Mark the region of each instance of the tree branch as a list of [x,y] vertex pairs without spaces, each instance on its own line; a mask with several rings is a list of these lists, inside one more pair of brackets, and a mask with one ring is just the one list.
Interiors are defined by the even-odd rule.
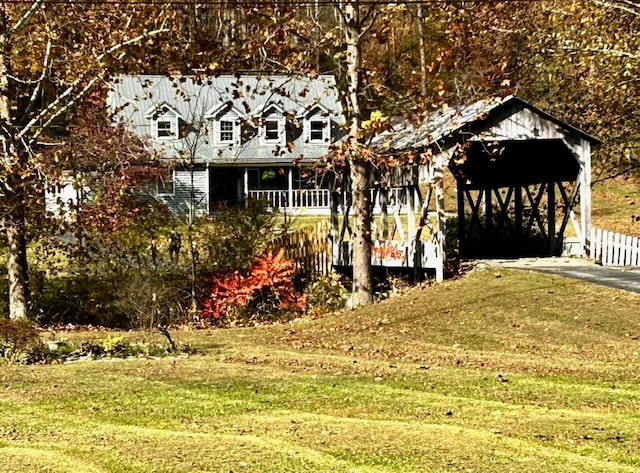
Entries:
[[37,102],[38,96],[42,88],[42,85],[46,77],[47,70],[49,66],[49,61],[50,61],[52,45],[50,36],[47,41],[47,46],[45,52],[45,56],[43,61],[42,72],[40,76],[36,81],[36,86],[33,91],[29,100],[29,102],[25,110],[25,115],[29,114],[34,108]]
[[[27,123],[20,131],[17,136],[20,139],[24,138],[32,128],[37,127],[29,141],[31,143],[57,118],[66,112],[88,93],[96,82],[104,77],[104,72],[87,71],[79,77],[63,92],[53,101],[38,114]],[[110,55],[119,50],[153,36],[168,32],[168,29],[161,25],[161,28],[150,32],[144,33],[135,37],[112,46],[106,51],[96,57],[96,64],[99,66],[106,56]],[[96,74],[74,97],[72,95],[76,89],[91,73]],[[36,125],[44,120],[43,124],[36,126]]]
[[595,4],[603,6],[607,8],[616,9],[623,11],[637,17],[640,17],[640,3],[636,3],[629,1],[624,0],[618,3],[614,3],[614,1],[590,0]]
[[547,48],[545,52],[554,54],[559,52],[563,52],[571,54],[585,53],[598,54],[608,55],[616,57],[621,57],[633,59],[640,59],[640,56],[627,51],[609,48],[584,48],[565,46],[563,46],[557,49],[551,48]]
[[30,7],[16,23],[11,27],[9,31],[9,35],[13,35],[23,29],[29,22],[35,12],[42,3],[42,0],[35,0]]

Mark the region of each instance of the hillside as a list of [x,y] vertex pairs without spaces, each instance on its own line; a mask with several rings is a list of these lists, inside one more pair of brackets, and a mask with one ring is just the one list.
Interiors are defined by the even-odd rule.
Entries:
[[[199,354],[173,359],[70,363],[62,365],[1,368],[0,471],[27,472],[186,472],[190,471],[235,472],[397,472],[508,471],[531,472],[635,472],[640,466],[640,382],[637,308],[640,295],[598,287],[585,283],[516,270],[477,269],[461,278],[438,285],[417,288],[369,308],[265,327],[174,333],[178,341],[197,347]],[[104,337],[104,332],[61,334],[69,338]],[[130,338],[149,338],[148,334],[127,333]]]

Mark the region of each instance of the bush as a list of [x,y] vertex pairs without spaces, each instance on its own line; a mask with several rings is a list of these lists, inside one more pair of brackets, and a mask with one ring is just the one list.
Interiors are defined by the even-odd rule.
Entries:
[[340,276],[334,274],[327,276],[320,276],[312,280],[306,289],[308,308],[314,312],[321,313],[336,311],[345,307],[346,300],[348,296],[348,292],[342,284]]
[[270,251],[264,257],[258,257],[245,276],[238,271],[223,278],[214,279],[210,297],[204,303],[203,317],[217,319],[252,321],[270,321],[294,313],[302,311],[305,306],[305,296],[298,293],[294,288],[295,264],[284,257],[284,249],[274,256]]
[[47,351],[45,346],[42,342],[38,331],[34,325],[27,321],[15,321],[4,319],[0,319],[0,362],[7,364],[26,364],[39,362],[45,360]]
[[[165,226],[164,216],[141,213],[112,231],[93,232],[90,227],[80,229],[76,236],[65,242],[60,239],[49,239],[35,251],[38,262],[33,268],[42,270],[34,295],[35,320],[42,324],[87,324],[121,328],[149,328],[192,322],[197,313],[192,308],[192,288],[199,302],[209,297],[212,278],[239,271],[244,274],[273,237],[277,223],[276,216],[261,202],[252,202],[246,207],[222,209],[215,218],[203,217],[197,219],[187,228],[176,219]],[[169,241],[171,232],[179,232],[182,236],[182,247],[179,258],[169,258]],[[192,264],[195,260],[195,281]]]

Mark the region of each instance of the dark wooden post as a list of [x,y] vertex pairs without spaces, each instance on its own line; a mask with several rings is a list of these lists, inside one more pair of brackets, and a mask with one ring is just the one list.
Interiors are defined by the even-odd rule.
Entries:
[[493,229],[493,225],[492,218],[493,220],[492,203],[492,188],[489,187],[484,190],[485,204],[485,236],[488,240],[492,237]]
[[464,186],[463,181],[459,180],[457,182],[457,191],[458,223],[459,252],[461,256],[465,253],[466,249],[466,240],[465,209]]
[[523,214],[522,191],[522,187],[518,185],[514,186],[515,210],[515,217],[514,215],[515,223],[515,235],[518,241],[521,241],[523,236]]
[[548,219],[548,227],[549,255],[552,256],[555,251],[556,246],[555,241],[556,232],[555,211],[555,182],[551,181],[548,184],[548,203],[547,207]]

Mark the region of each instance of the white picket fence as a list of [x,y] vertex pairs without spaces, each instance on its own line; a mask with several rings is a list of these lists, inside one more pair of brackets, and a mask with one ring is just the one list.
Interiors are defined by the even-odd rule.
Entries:
[[592,228],[591,232],[590,249],[590,257],[600,261],[603,266],[640,266],[640,238],[609,231],[596,228]]

